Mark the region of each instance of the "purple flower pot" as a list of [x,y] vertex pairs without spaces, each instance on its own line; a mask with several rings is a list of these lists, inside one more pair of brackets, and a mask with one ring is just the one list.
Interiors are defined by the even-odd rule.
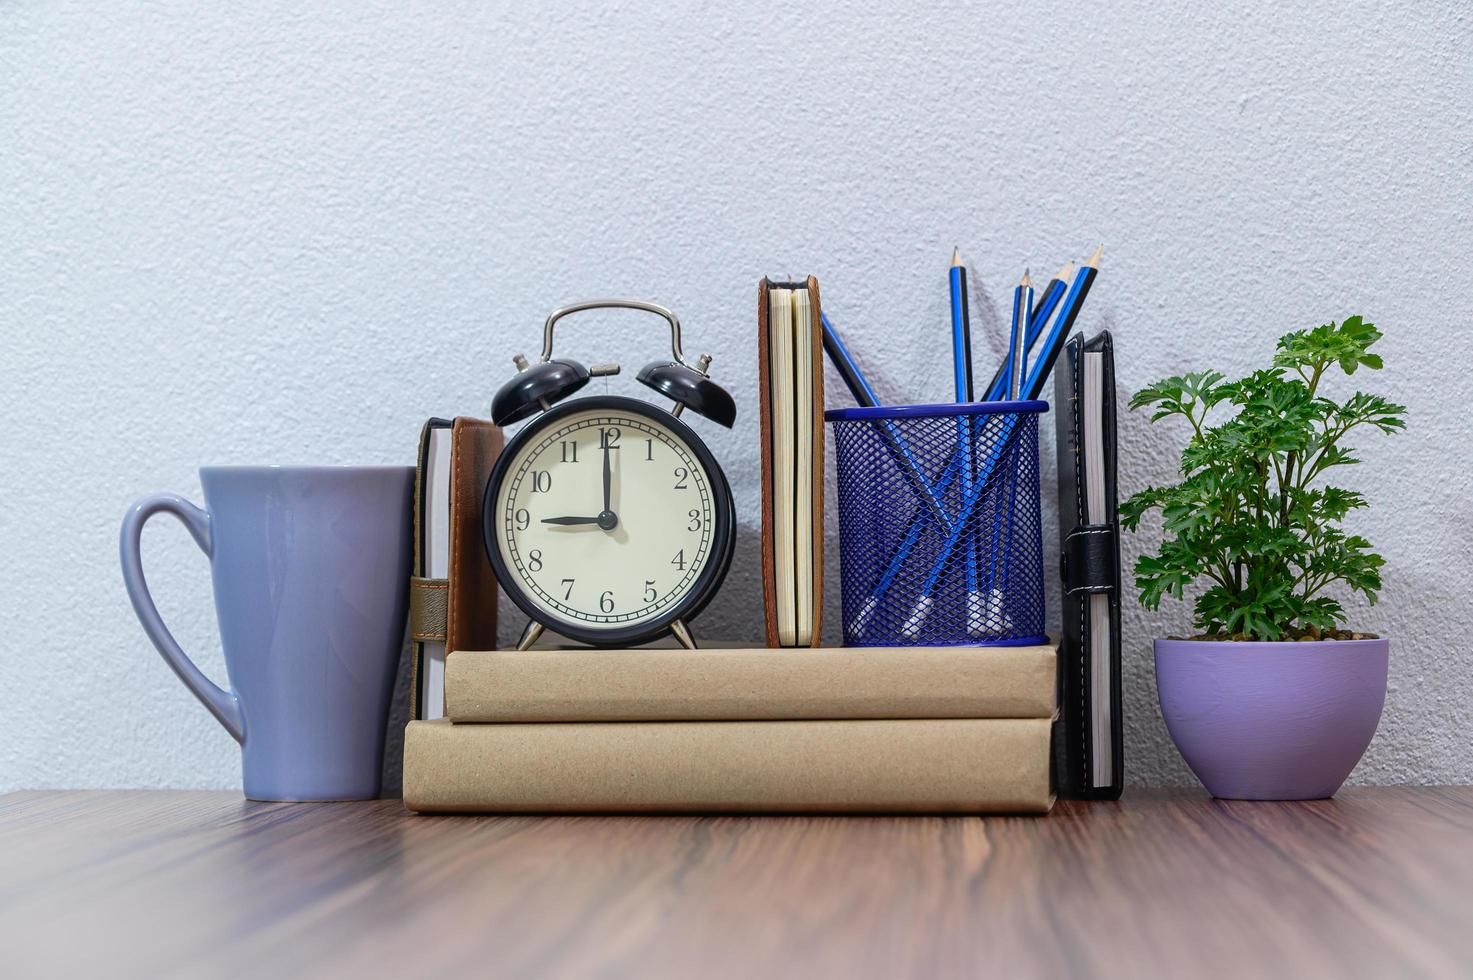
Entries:
[[1388,669],[1387,639],[1302,642],[1154,641],[1158,695],[1163,715],[1175,744],[1194,773],[1215,797],[1234,799],[1265,800],[1322,799],[1334,795],[1356,765],[1376,732],[1385,697]]

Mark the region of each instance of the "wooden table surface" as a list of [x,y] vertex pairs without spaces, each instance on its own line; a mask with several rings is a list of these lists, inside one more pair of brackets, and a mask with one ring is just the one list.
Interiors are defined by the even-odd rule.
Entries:
[[6,976],[421,975],[448,973],[505,976],[1067,976],[1473,976],[1473,788],[1351,789],[1332,801],[1297,804],[1222,803],[1191,792],[1129,794],[1121,803],[1060,803],[1047,818],[659,817],[428,817],[405,814],[397,801],[306,805],[262,804],[215,792],[29,792],[0,797],[0,951]]

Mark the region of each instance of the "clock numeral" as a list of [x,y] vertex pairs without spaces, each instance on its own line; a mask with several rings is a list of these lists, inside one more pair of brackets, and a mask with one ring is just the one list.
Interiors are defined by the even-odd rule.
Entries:
[[605,613],[610,613],[614,611],[615,607],[612,591],[605,591],[600,595],[599,606],[601,611]]
[[563,578],[560,583],[566,587],[564,597],[565,601],[570,600],[575,580],[572,578]]
[[685,467],[675,467],[674,472],[675,481],[674,489],[679,490],[684,490],[689,489],[688,485],[685,481],[689,478],[689,470]]
[[542,553],[539,549],[534,549],[529,552],[528,559],[528,566],[532,572],[539,572],[543,567]]
[[517,529],[524,531],[528,529],[530,522],[530,518],[529,511],[525,508],[515,511],[515,521]]
[[695,509],[688,510],[688,515],[690,522],[686,530],[693,532],[699,530],[702,524],[700,511]]
[[577,463],[577,445],[576,441],[560,441],[562,457],[560,462],[567,463]]
[[669,562],[679,570],[685,570],[686,566],[686,561],[684,555],[683,548],[677,552],[675,557]]
[[647,438],[646,441],[647,448],[646,461],[653,461],[653,438]]
[[621,435],[621,430],[614,428],[605,428],[600,430],[600,450],[607,449],[617,449],[619,440]]
[[643,598],[646,603],[650,603],[655,601],[657,597],[654,580],[645,580],[644,585],[644,594]]
[[531,492],[535,493],[540,492],[546,492],[550,490],[552,483],[552,476],[549,470],[535,470],[531,472]]

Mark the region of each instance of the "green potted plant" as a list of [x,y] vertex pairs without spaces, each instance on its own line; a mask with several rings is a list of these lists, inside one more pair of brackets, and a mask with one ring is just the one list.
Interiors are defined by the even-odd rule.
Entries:
[[1405,409],[1377,395],[1358,392],[1339,402],[1326,394],[1323,384],[1332,373],[1382,368],[1381,358],[1368,350],[1382,335],[1373,325],[1356,317],[1280,337],[1270,367],[1233,382],[1214,370],[1168,378],[1137,392],[1129,407],[1153,407],[1152,422],[1181,418],[1190,432],[1176,485],[1146,488],[1123,503],[1120,520],[1133,531],[1148,512],[1160,511],[1164,539],[1157,552],[1140,556],[1134,570],[1141,603],[1154,611],[1166,595],[1182,600],[1193,585],[1206,585],[1195,597],[1194,636],[1155,641],[1158,698],[1171,736],[1192,770],[1214,796],[1245,799],[1305,799],[1331,797],[1360,759],[1376,730],[1386,694],[1388,640],[1344,628],[1346,614],[1335,592],[1356,592],[1376,602],[1383,563],[1368,541],[1341,526],[1349,513],[1368,505],[1362,493],[1327,484],[1331,470],[1359,462],[1345,443],[1351,433],[1368,427],[1389,434],[1404,428]]

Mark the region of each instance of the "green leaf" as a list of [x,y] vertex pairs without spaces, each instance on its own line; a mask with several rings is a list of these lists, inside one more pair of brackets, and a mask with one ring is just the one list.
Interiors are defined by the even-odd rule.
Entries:
[[1369,367],[1380,368],[1380,359],[1375,355],[1367,355],[1367,349],[1383,336],[1373,324],[1367,323],[1359,316],[1351,316],[1338,325],[1331,323],[1309,330],[1287,334],[1280,338],[1274,360],[1275,367],[1292,370],[1318,372],[1332,364],[1338,364],[1346,374],[1353,374],[1357,367],[1363,364]]

